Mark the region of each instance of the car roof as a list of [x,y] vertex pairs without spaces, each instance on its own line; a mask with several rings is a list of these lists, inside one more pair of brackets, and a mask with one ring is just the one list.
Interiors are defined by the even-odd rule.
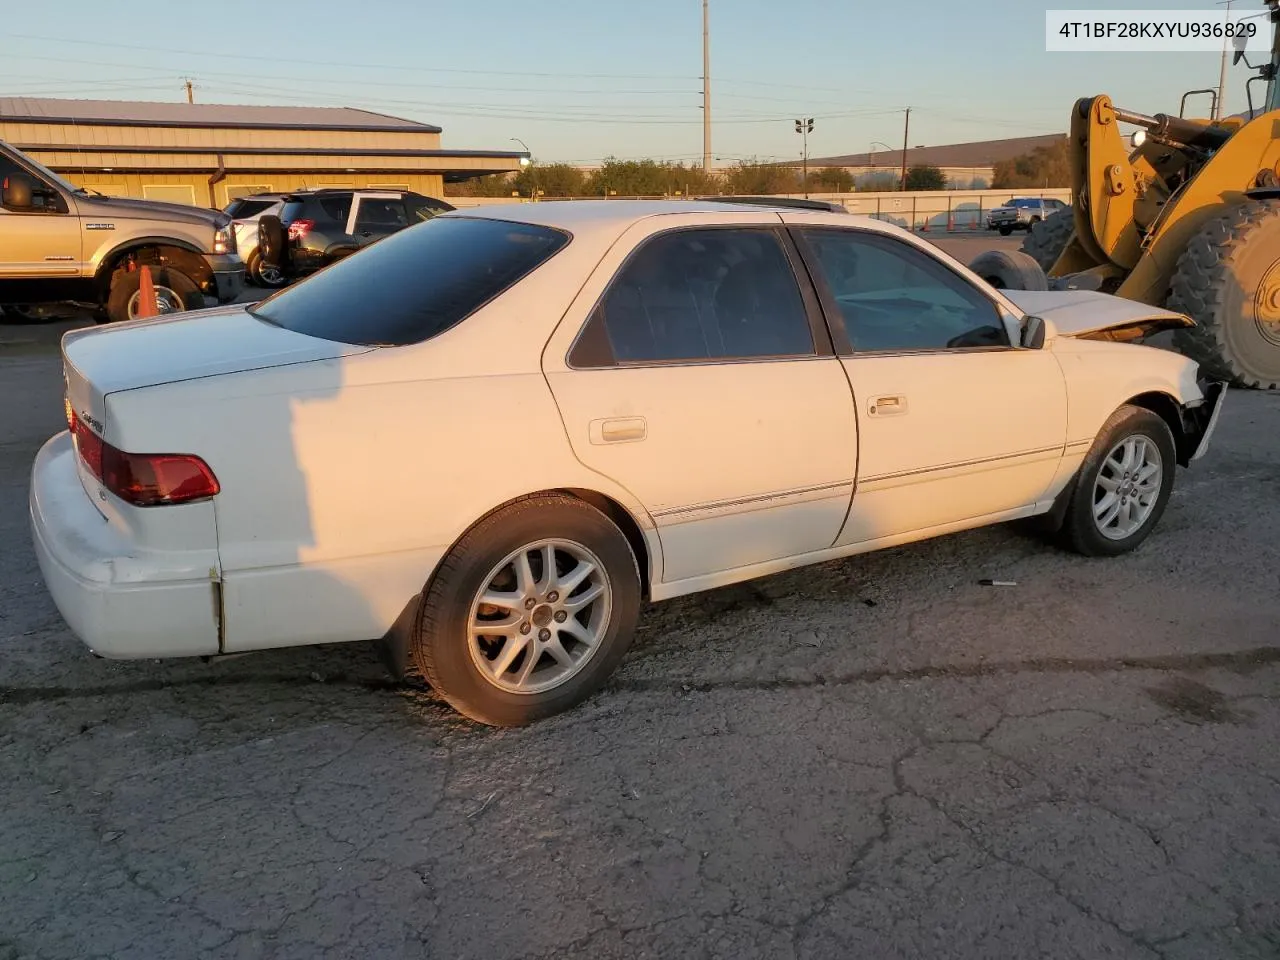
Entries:
[[573,232],[584,230],[622,230],[641,220],[657,216],[701,214],[729,214],[798,212],[791,207],[706,200],[623,200],[584,199],[529,202],[514,202],[474,207],[461,207],[443,216],[500,219],[559,228]]

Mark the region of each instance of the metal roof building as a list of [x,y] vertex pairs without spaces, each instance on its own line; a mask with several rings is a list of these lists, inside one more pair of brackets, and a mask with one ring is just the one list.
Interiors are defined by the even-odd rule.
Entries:
[[519,169],[528,155],[522,151],[445,150],[441,146],[441,127],[354,108],[77,100],[0,97],[0,137],[75,183],[108,194],[222,207],[232,198],[254,192],[309,187],[375,187],[413,190],[426,195],[442,196],[444,183]]
[[[1064,141],[1066,134],[1041,135],[932,146],[920,146],[907,149],[905,158],[907,166],[928,165],[940,168],[955,188],[967,189],[987,186],[992,178],[996,163],[1009,160],[1042,147],[1052,147]],[[880,151],[838,156],[808,158],[809,168],[842,168],[852,173],[857,181],[878,175],[893,175],[900,170],[903,160],[903,152],[900,148]],[[799,162],[789,160],[787,166],[800,166]]]

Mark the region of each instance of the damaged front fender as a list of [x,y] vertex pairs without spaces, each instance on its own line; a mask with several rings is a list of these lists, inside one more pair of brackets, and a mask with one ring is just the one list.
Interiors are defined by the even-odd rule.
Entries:
[[1182,422],[1182,437],[1178,449],[1178,463],[1185,467],[1204,455],[1208,447],[1211,436],[1216,427],[1227,392],[1227,381],[1201,381],[1202,400],[1197,404],[1179,406]]

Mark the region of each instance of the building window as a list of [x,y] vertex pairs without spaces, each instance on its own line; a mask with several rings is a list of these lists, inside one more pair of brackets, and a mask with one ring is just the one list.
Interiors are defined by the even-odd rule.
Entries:
[[195,206],[195,196],[195,187],[189,184],[143,184],[143,195],[145,199],[184,204]]

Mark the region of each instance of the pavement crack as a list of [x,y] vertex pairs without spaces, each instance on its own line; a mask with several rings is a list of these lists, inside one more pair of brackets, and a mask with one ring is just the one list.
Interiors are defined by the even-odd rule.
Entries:
[[742,678],[717,681],[682,680],[675,684],[665,678],[623,679],[610,684],[611,690],[629,692],[710,692],[720,690],[766,691],[850,686],[892,681],[977,678],[1031,674],[1101,674],[1134,671],[1195,671],[1222,668],[1245,672],[1269,664],[1280,663],[1280,647],[1266,646],[1244,650],[1217,653],[1107,658],[1039,658],[972,663],[928,665],[899,669],[877,668],[797,679],[779,678]]
[[394,680],[351,676],[339,673],[325,676],[324,680],[318,682],[308,674],[191,677],[183,679],[151,679],[119,684],[106,684],[82,687],[50,686],[0,686],[0,705],[24,705],[51,701],[88,699],[97,697],[158,692],[188,688],[207,688],[229,686],[258,687],[311,687],[319,685],[362,689],[369,692],[399,691],[402,685]]

